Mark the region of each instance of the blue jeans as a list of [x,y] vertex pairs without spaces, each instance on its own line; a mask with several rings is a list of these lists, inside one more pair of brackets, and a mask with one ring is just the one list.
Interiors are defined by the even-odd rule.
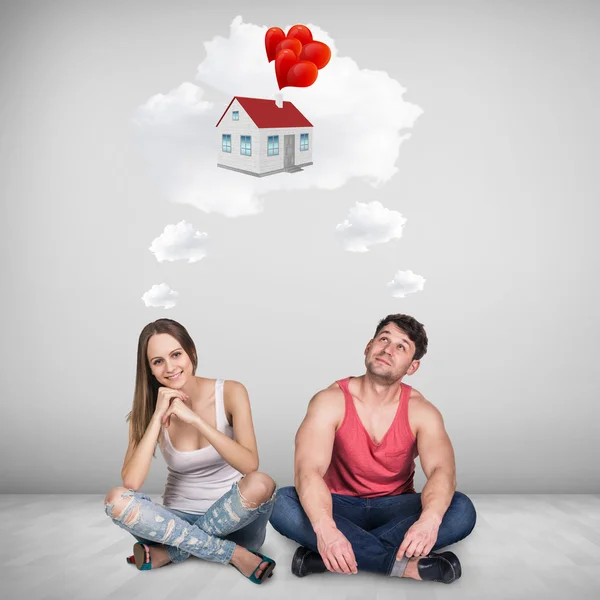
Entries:
[[[358,569],[389,575],[394,567],[397,552],[409,527],[417,521],[421,513],[421,494],[414,493],[376,498],[362,498],[332,493],[333,517],[337,527],[349,541],[356,557]],[[279,488],[274,509],[270,519],[272,526],[281,534],[318,553],[316,536],[298,497],[295,487]],[[467,496],[459,492],[455,492],[453,499],[443,518],[433,550],[445,547],[466,537],[475,526],[476,514],[473,504]]]
[[214,562],[228,563],[234,551],[236,544],[254,550],[258,549],[264,542],[267,523],[274,507],[277,489],[269,500],[255,508],[249,508],[243,505],[237,482],[232,485],[231,489],[218,500],[202,515],[182,512],[154,503],[148,495],[130,490],[123,493],[122,498],[132,498],[118,518],[111,515],[115,504],[105,503],[105,512],[117,525],[132,534],[136,539],[149,545],[164,544],[172,562],[181,562],[193,555],[202,559]]

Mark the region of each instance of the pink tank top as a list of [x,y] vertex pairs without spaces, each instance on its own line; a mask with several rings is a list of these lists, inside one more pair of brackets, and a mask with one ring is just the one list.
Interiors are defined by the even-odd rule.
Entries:
[[408,420],[408,403],[412,387],[401,382],[401,392],[397,412],[390,427],[379,444],[375,444],[360,420],[348,387],[349,378],[337,381],[344,394],[345,400],[345,414],[342,422],[335,435],[331,462],[324,479],[331,493],[368,498],[396,495],[415,492],[414,486],[415,460],[418,454],[416,439],[412,433]]

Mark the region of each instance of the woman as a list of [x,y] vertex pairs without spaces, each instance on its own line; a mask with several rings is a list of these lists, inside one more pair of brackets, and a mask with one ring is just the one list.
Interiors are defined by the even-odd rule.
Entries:
[[[209,379],[195,376],[197,357],[195,345],[184,327],[171,319],[160,319],[144,327],[138,340],[137,367],[133,407],[127,418],[129,422],[129,443],[121,474],[124,487],[113,488],[105,497],[105,512],[120,527],[130,532],[138,541],[128,562],[135,562],[138,569],[145,570],[185,560],[191,555],[210,561],[231,564],[254,583],[261,583],[272,574],[276,562],[255,551],[263,544],[267,525],[275,500],[276,484],[268,475],[258,472],[258,455],[248,395],[244,386],[238,382]],[[162,505],[152,502],[149,496],[138,491],[146,479],[157,442],[169,469]]]

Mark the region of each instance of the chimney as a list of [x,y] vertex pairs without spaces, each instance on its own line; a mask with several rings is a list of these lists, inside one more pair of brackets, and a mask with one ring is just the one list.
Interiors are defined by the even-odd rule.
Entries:
[[283,106],[283,97],[281,93],[277,93],[276,95],[275,93],[275,101],[276,105],[278,108],[282,108]]

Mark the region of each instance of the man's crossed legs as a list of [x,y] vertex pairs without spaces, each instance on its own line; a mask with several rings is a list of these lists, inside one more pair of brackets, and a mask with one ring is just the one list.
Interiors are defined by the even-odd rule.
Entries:
[[[414,493],[377,498],[362,498],[332,494],[333,517],[337,527],[350,542],[356,558],[358,569],[390,575],[402,576],[409,560],[405,557],[401,562],[396,561],[396,555],[407,531],[419,518],[422,510],[420,493]],[[294,487],[284,487],[279,490],[270,522],[278,532],[318,554],[317,539],[310,522],[303,509]],[[460,492],[455,492],[453,499],[443,518],[433,550],[443,548],[468,536],[475,526],[476,514],[473,504],[469,498]],[[319,556],[315,559],[313,554],[312,562],[315,572],[326,570]],[[456,560],[455,568],[460,568]],[[421,561],[431,560],[424,557]]]

